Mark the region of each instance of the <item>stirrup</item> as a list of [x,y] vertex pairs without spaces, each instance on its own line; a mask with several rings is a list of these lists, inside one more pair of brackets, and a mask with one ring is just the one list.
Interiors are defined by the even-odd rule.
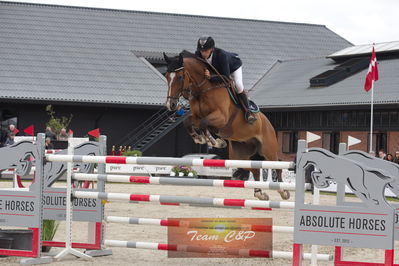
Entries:
[[257,119],[250,111],[248,111],[245,113],[245,117],[247,121],[249,124],[253,124]]

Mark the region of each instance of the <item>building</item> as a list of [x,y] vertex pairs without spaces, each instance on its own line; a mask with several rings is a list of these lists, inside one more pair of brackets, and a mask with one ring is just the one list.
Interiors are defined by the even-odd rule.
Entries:
[[[43,131],[48,117],[45,111],[46,105],[52,104],[58,116],[73,116],[71,126],[76,136],[83,136],[90,130],[100,127],[101,133],[108,136],[108,146],[118,143],[164,107],[167,86],[161,73],[165,70],[161,52],[176,54],[185,49],[194,51],[197,38],[207,33],[214,37],[218,46],[239,53],[244,63],[244,80],[247,90],[255,88],[256,98],[267,98],[269,89],[259,89],[260,84],[276,67],[277,60],[282,60],[284,66],[303,58],[325,57],[352,44],[322,25],[185,15],[63,6],[8,2],[0,1],[0,114],[3,126],[12,121],[21,129],[33,124],[37,131]],[[180,156],[186,153],[201,151],[202,147],[193,144],[180,124],[146,151],[145,155]],[[260,104],[269,112],[268,99]]]
[[[278,61],[253,88],[251,93],[267,114],[278,132],[281,148],[281,157],[286,159],[293,158],[293,154],[296,150],[296,139],[305,137],[306,131],[311,131],[323,137],[310,145],[329,149],[337,153],[339,142],[347,142],[349,136],[360,139],[361,143],[354,145],[351,149],[369,150],[369,141],[371,109],[371,92],[365,92],[363,87],[371,56],[372,45],[360,45],[350,47],[322,57]],[[398,89],[399,79],[398,73],[399,67],[399,41],[394,42],[375,44],[375,48],[377,56],[379,72],[379,79],[375,84],[374,97],[373,141],[372,145],[374,152],[383,149],[392,154],[399,150],[399,93]]]

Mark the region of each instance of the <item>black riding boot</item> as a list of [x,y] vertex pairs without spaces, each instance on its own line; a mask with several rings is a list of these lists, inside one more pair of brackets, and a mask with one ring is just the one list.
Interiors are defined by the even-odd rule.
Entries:
[[238,94],[239,99],[240,97],[241,102],[244,106],[245,110],[246,108],[245,117],[246,121],[251,124],[255,122],[257,120],[255,116],[253,114],[249,109],[249,104],[247,96],[244,91],[243,93]]

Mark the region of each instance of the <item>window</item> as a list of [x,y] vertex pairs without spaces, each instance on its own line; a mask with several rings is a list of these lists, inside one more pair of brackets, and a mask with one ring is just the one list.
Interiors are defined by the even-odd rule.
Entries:
[[[387,151],[387,134],[385,133],[373,133],[372,142],[372,150],[376,152],[377,154],[380,149],[385,149],[383,150]],[[367,147],[369,150],[370,144],[370,133],[368,133],[368,142]]]
[[340,133],[338,132],[326,132],[322,134],[322,146],[323,148],[332,152],[338,154],[339,149],[340,137]]
[[331,133],[323,133],[322,136],[322,148],[328,150],[332,149],[331,148]]
[[298,137],[298,133],[296,132],[283,132],[282,148],[282,152],[285,153],[296,153],[297,151]]

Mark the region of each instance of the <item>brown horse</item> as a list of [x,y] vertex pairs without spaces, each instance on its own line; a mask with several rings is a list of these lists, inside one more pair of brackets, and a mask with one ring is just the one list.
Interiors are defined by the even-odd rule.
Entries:
[[[265,160],[278,161],[278,144],[274,128],[264,114],[260,112],[255,114],[257,119],[254,124],[248,124],[245,119],[243,111],[231,100],[225,84],[212,84],[205,78],[204,70],[209,67],[204,61],[187,51],[183,51],[179,56],[173,57],[169,57],[164,54],[164,58],[168,65],[166,76],[168,84],[168,93],[166,105],[168,109],[172,111],[177,109],[178,105],[178,99],[182,96],[190,101],[191,116],[185,122],[186,128],[196,143],[202,144],[207,143],[211,146],[219,148],[227,146],[224,140],[228,140],[229,150],[229,159],[240,160]],[[256,187],[254,193],[255,197],[264,200],[268,200],[268,195]],[[260,181],[260,169],[248,169],[253,173],[255,180]],[[279,192],[283,199],[289,199],[289,192],[281,190]],[[277,170],[277,174],[278,182],[282,181],[281,174],[281,170]]]

